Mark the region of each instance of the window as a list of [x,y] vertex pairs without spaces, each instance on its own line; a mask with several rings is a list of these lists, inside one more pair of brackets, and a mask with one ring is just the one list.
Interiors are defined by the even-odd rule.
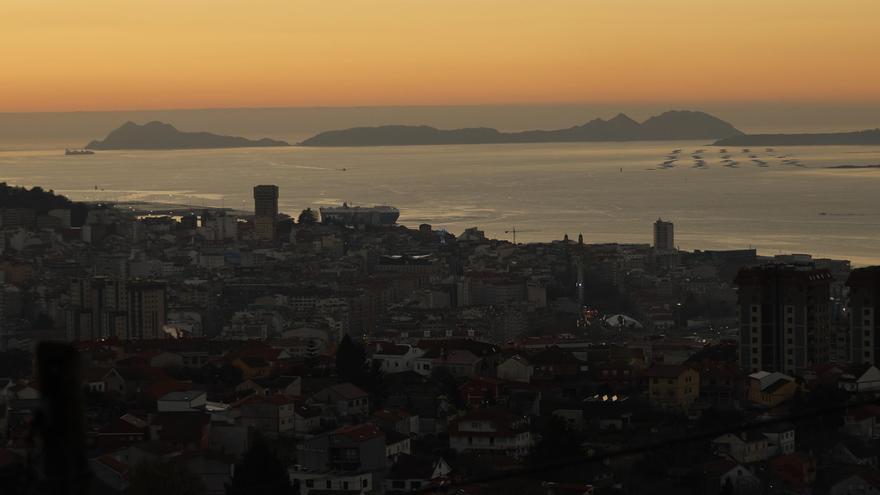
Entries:
[[310,479],[309,479],[305,481],[305,483],[306,487],[310,488],[314,487],[314,480]]
[[349,486],[349,482],[347,481],[342,482],[343,490],[348,490]]
[[329,480],[328,479],[325,483],[326,488],[329,489],[331,488],[331,481]]

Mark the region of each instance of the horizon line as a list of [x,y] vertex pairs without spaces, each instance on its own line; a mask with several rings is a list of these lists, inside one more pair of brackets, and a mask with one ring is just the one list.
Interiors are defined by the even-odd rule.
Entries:
[[669,106],[668,110],[689,110],[685,106],[693,107],[702,105],[733,106],[745,104],[783,106],[843,106],[880,105],[880,100],[874,101],[850,100],[834,102],[835,101],[762,99],[750,100],[709,100],[686,102],[671,102],[636,100],[627,101],[623,100],[602,102],[595,101],[543,102],[512,102],[470,103],[426,104],[346,105],[315,105],[245,106],[138,108],[64,110],[0,111],[0,116],[54,114],[119,113],[142,112],[233,111],[300,110],[359,110],[382,109],[404,109],[423,108],[427,109],[448,108],[546,107],[609,106],[620,105],[643,106]]

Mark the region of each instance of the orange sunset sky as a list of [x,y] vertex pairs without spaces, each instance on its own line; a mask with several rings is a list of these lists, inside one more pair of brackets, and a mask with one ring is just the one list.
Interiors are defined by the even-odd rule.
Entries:
[[880,0],[867,0],[163,0],[1,0],[0,9],[0,112],[177,108],[575,102],[805,101],[840,102],[880,102]]

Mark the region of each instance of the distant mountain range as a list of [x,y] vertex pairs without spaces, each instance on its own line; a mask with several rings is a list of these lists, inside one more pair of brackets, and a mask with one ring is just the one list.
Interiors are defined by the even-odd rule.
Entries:
[[154,121],[141,125],[129,121],[111,132],[107,136],[103,141],[95,140],[86,145],[86,149],[97,150],[112,150],[135,149],[149,150],[172,149],[200,149],[223,148],[290,146],[284,141],[268,139],[253,140],[241,137],[225,136],[204,132],[186,132],[180,131],[170,124]]
[[718,140],[712,145],[719,146],[788,146],[835,145],[880,145],[880,129],[851,132],[804,134],[742,134]]
[[535,130],[516,132],[502,132],[492,128],[469,128],[450,130],[443,130],[427,126],[390,125],[375,127],[361,127],[323,132],[298,144],[304,146],[326,147],[341,146],[394,146],[417,145],[527,143],[622,141],[715,139],[741,135],[740,131],[728,123],[704,112],[688,111],[669,111],[640,123],[621,113],[609,120],[595,119],[582,125],[556,130]]

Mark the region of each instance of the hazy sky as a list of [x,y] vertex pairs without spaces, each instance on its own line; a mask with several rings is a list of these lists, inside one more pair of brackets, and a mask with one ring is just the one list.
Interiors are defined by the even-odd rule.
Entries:
[[1,0],[0,11],[0,112],[174,108],[574,102],[624,101],[650,103],[699,101],[880,102],[880,65],[878,61],[880,0],[264,0]]

